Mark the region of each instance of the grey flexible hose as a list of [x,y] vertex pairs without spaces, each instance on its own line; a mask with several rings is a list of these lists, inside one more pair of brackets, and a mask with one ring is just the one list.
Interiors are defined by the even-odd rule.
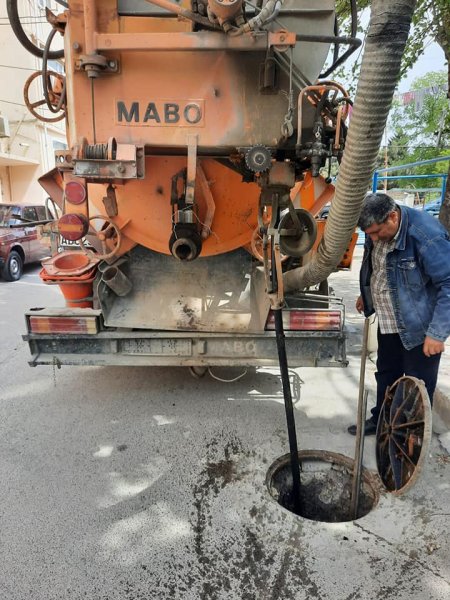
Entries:
[[364,198],[370,187],[370,183],[399,75],[402,55],[406,44],[416,0],[373,0],[371,7],[371,15],[359,80],[344,153],[338,176],[335,197],[331,204],[323,238],[314,257],[307,265],[287,272],[284,276],[285,291],[300,289],[317,284],[325,280],[336,267],[343,256],[358,220]]

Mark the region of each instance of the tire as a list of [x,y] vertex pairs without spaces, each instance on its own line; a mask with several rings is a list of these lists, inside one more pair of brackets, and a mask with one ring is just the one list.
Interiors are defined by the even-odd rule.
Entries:
[[11,251],[2,271],[2,276],[5,281],[16,281],[20,279],[23,273],[23,260],[19,253],[13,250]]

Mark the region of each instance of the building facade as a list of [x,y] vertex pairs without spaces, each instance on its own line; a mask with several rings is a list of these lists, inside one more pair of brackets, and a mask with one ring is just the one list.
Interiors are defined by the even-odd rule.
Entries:
[[[0,2],[0,202],[20,204],[43,204],[47,195],[37,181],[40,176],[53,168],[55,164],[54,153],[56,149],[66,148],[65,119],[55,123],[44,123],[30,113],[25,103],[23,91],[26,80],[35,72],[42,70],[42,60],[27,52],[16,38],[7,18],[6,2]],[[34,44],[43,47],[51,29],[45,18],[45,6],[57,13],[64,10],[55,3],[43,0],[19,0],[19,13],[23,27]],[[35,102],[44,98],[41,77],[36,77],[30,87],[30,101]],[[57,61],[49,61],[47,69],[63,73],[63,64]],[[47,117],[55,117],[47,108],[36,107],[38,114]],[[58,33],[54,40],[56,49],[62,48],[62,38]]]

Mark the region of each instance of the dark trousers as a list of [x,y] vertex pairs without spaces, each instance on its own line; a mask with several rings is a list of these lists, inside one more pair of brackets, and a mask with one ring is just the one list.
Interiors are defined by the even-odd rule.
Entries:
[[377,383],[377,404],[372,410],[372,420],[377,421],[385,396],[386,388],[394,383],[400,377],[404,375],[413,376],[424,381],[431,403],[436,385],[441,354],[437,354],[427,358],[423,352],[423,344],[415,347],[410,350],[405,349],[398,334],[381,334],[378,328],[378,348],[377,371],[375,375]]

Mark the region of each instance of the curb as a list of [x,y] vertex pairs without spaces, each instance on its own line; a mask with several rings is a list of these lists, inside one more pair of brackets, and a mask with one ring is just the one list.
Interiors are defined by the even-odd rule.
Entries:
[[450,398],[443,393],[439,388],[436,388],[433,399],[433,431],[438,434],[442,434],[450,431]]

